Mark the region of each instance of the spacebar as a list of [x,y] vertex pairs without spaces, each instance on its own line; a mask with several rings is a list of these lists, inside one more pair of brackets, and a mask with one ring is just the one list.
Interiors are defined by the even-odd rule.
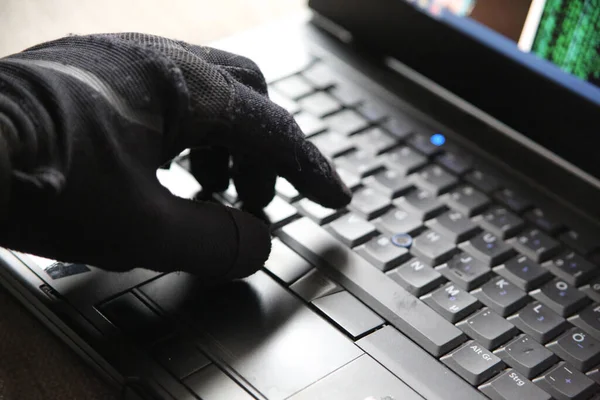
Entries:
[[356,254],[318,225],[306,218],[302,218],[282,228],[278,234],[282,241],[314,264],[320,269],[377,312],[391,324],[408,336],[434,356],[438,357],[450,351],[464,341],[465,337],[461,331],[361,257]]

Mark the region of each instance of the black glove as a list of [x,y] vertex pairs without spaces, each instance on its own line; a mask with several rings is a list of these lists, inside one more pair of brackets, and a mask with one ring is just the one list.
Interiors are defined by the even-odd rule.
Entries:
[[159,184],[155,170],[187,148],[192,148],[192,171],[206,191],[223,191],[232,177],[242,201],[253,210],[267,205],[273,197],[276,175],[286,177],[303,195],[331,209],[345,206],[352,197],[327,160],[304,136],[290,114],[268,100],[266,83],[257,66],[248,59],[221,51],[158,37],[132,33],[68,37],[40,45],[0,60],[0,246],[63,261],[84,263],[119,272],[139,267],[162,271],[187,271],[211,280],[245,277],[261,267],[271,250],[268,227],[250,214],[216,204],[179,199]]

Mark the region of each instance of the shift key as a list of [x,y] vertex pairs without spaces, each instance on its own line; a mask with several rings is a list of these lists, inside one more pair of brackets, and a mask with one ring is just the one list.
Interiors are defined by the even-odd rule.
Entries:
[[393,325],[433,355],[440,356],[453,349],[466,339],[461,331],[391,279],[348,248],[341,242],[314,222],[304,218],[296,221],[280,229],[277,233],[281,240],[312,262],[327,275],[343,286],[351,293]]

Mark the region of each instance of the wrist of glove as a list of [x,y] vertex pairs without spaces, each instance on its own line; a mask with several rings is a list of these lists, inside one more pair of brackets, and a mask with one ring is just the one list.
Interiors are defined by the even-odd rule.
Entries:
[[339,209],[350,202],[350,194],[330,164],[304,136],[290,114],[267,99],[267,85],[258,67],[248,59],[225,52],[153,36],[137,34],[108,34],[68,37],[43,44],[0,60],[0,140],[6,143],[0,151],[0,198],[5,204],[0,234],[0,246],[64,261],[84,263],[119,272],[138,267],[164,271],[187,271],[213,281],[247,276],[262,266],[270,251],[269,227],[248,213],[212,203],[186,200],[173,196],[156,178],[156,169],[189,147],[192,172],[206,192],[224,191],[232,179],[246,208],[260,209],[272,201],[276,176],[285,177],[305,196],[325,206]]

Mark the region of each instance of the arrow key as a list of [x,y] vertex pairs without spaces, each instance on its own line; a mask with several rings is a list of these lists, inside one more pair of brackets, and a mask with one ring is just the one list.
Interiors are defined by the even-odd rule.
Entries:
[[564,360],[568,362],[581,371],[585,372],[595,365],[600,362],[600,342],[596,340],[579,328],[572,328],[557,340],[547,345],[547,347]]

